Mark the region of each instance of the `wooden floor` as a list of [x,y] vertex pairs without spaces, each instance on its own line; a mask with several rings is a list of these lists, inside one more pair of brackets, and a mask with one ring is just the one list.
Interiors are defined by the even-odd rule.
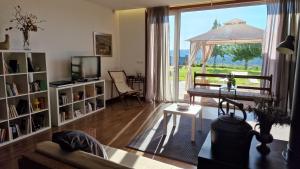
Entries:
[[0,169],[14,169],[18,168],[17,160],[21,157],[21,155],[27,152],[33,151],[36,143],[47,140],[51,140],[51,133],[62,130],[82,130],[97,138],[102,143],[114,147],[119,148],[141,155],[160,161],[178,166],[178,167],[194,169],[196,168],[196,166],[149,154],[144,154],[144,153],[129,149],[125,147],[137,134],[145,128],[148,127],[155,118],[155,108],[158,106],[154,104],[144,103],[140,105],[135,101],[130,101],[129,106],[127,106],[119,102],[109,104],[105,110],[86,117],[61,127],[53,127],[52,129],[36,135],[0,148]]

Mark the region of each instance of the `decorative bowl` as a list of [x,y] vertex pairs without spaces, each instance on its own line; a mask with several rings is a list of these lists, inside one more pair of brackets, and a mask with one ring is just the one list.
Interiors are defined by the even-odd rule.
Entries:
[[188,110],[190,106],[188,103],[177,103],[177,109],[182,110]]

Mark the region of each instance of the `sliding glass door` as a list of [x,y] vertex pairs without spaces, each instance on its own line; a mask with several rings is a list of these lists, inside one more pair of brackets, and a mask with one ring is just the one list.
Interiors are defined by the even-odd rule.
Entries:
[[[256,75],[260,75],[262,66],[261,43],[263,39],[263,35],[266,25],[267,10],[265,5],[258,5],[205,10],[176,11],[172,11],[170,15],[170,74],[169,72],[170,79],[174,85],[174,92],[175,100],[179,101],[188,100],[187,91],[187,77],[189,73],[192,76],[194,72],[211,73],[216,74],[220,73],[225,74]],[[191,43],[198,39],[200,44],[207,42],[212,42],[209,40],[222,34],[227,41],[223,39],[218,44],[218,39],[213,42],[208,51],[203,46],[192,49],[194,54],[194,59],[190,59],[191,53]],[[245,39],[244,41],[233,41],[230,36],[229,31],[237,31],[236,36],[242,37],[242,34],[258,34],[260,41],[253,41]],[[249,80],[240,81],[239,84],[247,85],[258,86],[260,82],[249,79]],[[225,84],[225,81],[221,79],[207,78],[206,80],[210,83]],[[231,27],[241,27],[241,30],[231,30]],[[252,51],[256,50],[257,48],[259,52],[253,53]],[[244,31],[243,31],[243,27],[250,28]],[[256,30],[252,32],[248,30]]]

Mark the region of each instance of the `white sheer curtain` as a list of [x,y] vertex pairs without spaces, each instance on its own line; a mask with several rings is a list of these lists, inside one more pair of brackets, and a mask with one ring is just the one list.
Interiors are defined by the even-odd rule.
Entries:
[[169,7],[155,7],[147,9],[147,56],[146,83],[146,101],[172,101],[173,99],[170,86],[168,82],[169,64]]
[[187,67],[188,69],[186,77],[186,87],[185,85],[186,90],[187,90],[193,87],[193,78],[192,80],[193,75],[192,68],[192,64],[195,62],[196,56],[199,50],[201,49],[202,55],[202,72],[200,73],[206,73],[206,63],[210,56],[211,56],[214,46],[215,45],[208,44],[205,42],[191,42],[190,49],[190,54]]
[[188,69],[186,77],[186,87],[185,85],[186,90],[187,90],[192,87],[193,87],[193,81],[192,76],[193,78],[192,71],[192,65],[195,61],[197,53],[201,48],[201,43],[197,42],[191,42],[190,47],[190,55],[188,61],[188,66],[187,64],[188,68],[187,66]]

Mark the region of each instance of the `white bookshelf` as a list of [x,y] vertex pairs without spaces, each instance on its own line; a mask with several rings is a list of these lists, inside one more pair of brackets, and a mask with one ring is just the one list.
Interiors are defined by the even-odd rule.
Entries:
[[[0,50],[0,147],[7,144],[14,142],[49,129],[50,129],[51,119],[50,112],[49,91],[46,62],[46,53],[38,51],[6,50]],[[37,100],[38,101],[35,107],[31,109],[32,103]],[[15,107],[16,111],[12,111],[12,107]],[[35,84],[35,90],[31,87]],[[4,129],[6,133],[3,133]]]
[[99,80],[97,81],[85,82],[56,87],[51,87],[51,105],[52,125],[56,126],[60,126],[100,111],[105,109],[105,80]]

